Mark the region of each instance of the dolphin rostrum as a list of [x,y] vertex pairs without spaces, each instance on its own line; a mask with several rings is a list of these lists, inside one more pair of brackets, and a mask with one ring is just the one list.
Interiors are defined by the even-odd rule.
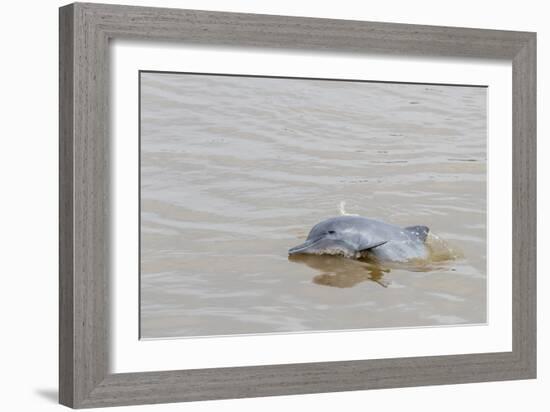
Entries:
[[349,258],[359,258],[365,255],[374,256],[377,260],[403,262],[415,259],[428,259],[429,252],[425,243],[429,230],[427,226],[412,226],[403,228],[377,220],[359,216],[340,216],[327,219],[315,225],[311,230],[306,241],[302,244],[289,249],[289,255],[302,254],[325,254],[342,255]]

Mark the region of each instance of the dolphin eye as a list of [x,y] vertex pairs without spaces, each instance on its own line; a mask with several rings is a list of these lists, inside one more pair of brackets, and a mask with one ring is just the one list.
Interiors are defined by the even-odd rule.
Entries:
[[327,234],[335,234],[335,231],[331,230],[327,232],[329,233]]

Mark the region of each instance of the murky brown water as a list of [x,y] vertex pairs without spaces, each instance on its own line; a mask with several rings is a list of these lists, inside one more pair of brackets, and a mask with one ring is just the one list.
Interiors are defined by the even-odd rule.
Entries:
[[[150,73],[141,74],[141,335],[148,338],[351,329],[481,323],[486,322],[486,88],[467,87]],[[405,226],[419,224],[430,226],[432,233],[428,241],[433,254],[430,261],[380,266],[370,261],[358,261],[332,256],[287,257],[288,248],[302,242],[315,222],[338,214],[343,201],[347,213],[358,214]]]

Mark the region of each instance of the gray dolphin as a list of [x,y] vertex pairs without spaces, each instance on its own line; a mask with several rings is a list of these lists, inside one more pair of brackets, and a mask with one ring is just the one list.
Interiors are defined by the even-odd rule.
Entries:
[[359,258],[367,252],[378,260],[387,261],[405,262],[415,259],[427,259],[429,254],[425,241],[429,232],[429,228],[425,226],[412,226],[403,228],[377,220],[359,216],[341,216],[327,219],[315,225],[311,230],[306,241],[302,244],[288,250],[289,255],[302,254],[325,254],[342,255],[349,258]]

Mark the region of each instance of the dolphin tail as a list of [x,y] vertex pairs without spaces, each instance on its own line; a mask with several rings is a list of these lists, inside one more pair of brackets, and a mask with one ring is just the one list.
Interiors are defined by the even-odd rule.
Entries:
[[404,230],[410,235],[416,239],[423,241],[421,242],[425,242],[429,232],[429,228],[427,226],[423,226],[419,225],[420,226],[413,226],[405,227]]

